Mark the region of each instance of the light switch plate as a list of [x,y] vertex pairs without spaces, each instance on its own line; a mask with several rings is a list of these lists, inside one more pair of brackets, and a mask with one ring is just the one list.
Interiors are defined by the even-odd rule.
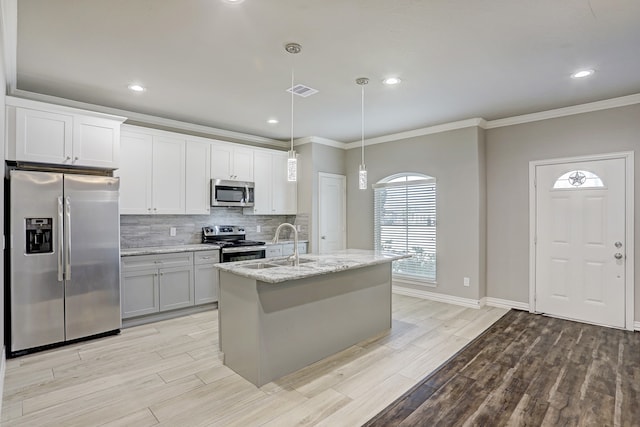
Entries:
[[463,283],[465,287],[469,287],[470,285],[470,278],[468,277],[464,277],[464,283]]
[[262,226],[258,225],[256,227],[256,232],[259,232],[257,233],[261,232],[261,227]]
[[170,227],[170,236],[175,237],[176,235],[176,227]]

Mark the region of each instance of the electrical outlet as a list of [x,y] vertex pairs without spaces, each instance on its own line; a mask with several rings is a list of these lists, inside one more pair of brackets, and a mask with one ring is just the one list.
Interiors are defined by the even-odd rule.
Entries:
[[261,231],[261,227],[262,226],[258,225],[256,227],[256,232],[260,233]]
[[463,284],[465,287],[469,287],[470,285],[470,278],[468,277],[464,277],[464,281]]
[[175,237],[176,235],[176,227],[170,227],[170,236]]
[[301,225],[296,225],[296,228],[299,233],[301,230]]

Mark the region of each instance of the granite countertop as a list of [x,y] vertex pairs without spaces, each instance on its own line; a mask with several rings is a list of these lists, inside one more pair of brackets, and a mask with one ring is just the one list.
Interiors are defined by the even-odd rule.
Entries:
[[217,245],[209,244],[204,244],[199,244],[182,245],[168,246],[145,247],[137,248],[127,248],[121,249],[120,253],[121,257],[143,255],[152,255],[172,253],[201,251],[212,250],[218,250],[221,248]]
[[[281,244],[293,244],[295,240],[291,239],[280,239],[276,244],[280,245]],[[308,240],[304,239],[299,239],[298,241],[299,245],[301,243],[308,243]],[[272,245],[274,244],[271,239],[264,242],[267,245]]]
[[410,257],[410,255],[401,255],[381,254],[371,250],[348,249],[327,254],[304,254],[299,257],[301,261],[299,267],[289,266],[280,266],[272,268],[250,269],[245,266],[258,263],[270,264],[285,261],[288,257],[283,257],[216,264],[215,267],[222,271],[228,272],[255,280],[273,284],[325,274],[390,262],[396,260]]

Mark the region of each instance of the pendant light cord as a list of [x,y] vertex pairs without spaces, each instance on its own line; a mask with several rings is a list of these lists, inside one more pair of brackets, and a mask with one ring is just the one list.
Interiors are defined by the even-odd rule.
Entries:
[[294,70],[292,66],[291,77],[291,151],[295,150],[294,149]]
[[365,164],[364,159],[364,85],[362,85],[361,88],[362,92],[361,93],[361,149],[362,162],[363,166]]

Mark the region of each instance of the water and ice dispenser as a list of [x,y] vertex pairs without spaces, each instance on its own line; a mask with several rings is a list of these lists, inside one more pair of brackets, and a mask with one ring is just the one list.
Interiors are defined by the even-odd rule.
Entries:
[[26,254],[53,253],[53,230],[52,226],[53,222],[53,218],[25,218],[26,248]]

